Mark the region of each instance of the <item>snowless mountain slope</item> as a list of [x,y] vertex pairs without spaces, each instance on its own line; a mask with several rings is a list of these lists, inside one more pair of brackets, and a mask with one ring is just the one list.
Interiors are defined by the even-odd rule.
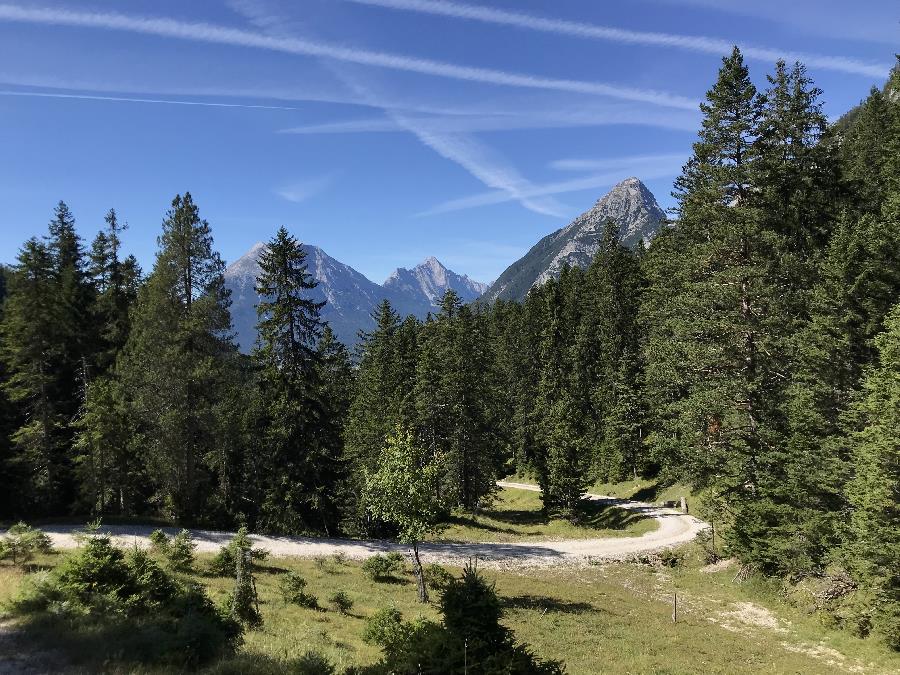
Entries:
[[523,257],[507,268],[485,293],[483,299],[490,301],[500,298],[521,301],[532,287],[541,285],[551,278],[557,278],[566,263],[571,267],[587,267],[597,252],[605,223],[609,220],[615,221],[621,229],[621,241],[627,246],[636,247],[641,240],[648,242],[659,230],[665,221],[665,215],[653,195],[638,178],[633,177],[622,181],[592,207],[565,227],[544,237]]

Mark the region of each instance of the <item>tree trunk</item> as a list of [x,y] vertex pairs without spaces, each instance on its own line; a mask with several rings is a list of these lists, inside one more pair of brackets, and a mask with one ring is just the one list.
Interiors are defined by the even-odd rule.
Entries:
[[428,596],[424,578],[424,574],[418,550],[418,542],[412,543],[411,555],[413,562],[418,591],[418,600],[423,603],[428,603]]

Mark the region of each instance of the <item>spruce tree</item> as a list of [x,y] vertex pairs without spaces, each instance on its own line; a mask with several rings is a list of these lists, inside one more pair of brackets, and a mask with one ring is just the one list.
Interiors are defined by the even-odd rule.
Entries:
[[99,325],[99,341],[98,352],[95,358],[97,368],[102,372],[110,368],[127,340],[129,329],[129,309],[136,299],[141,277],[141,269],[133,255],[121,259],[121,233],[128,228],[126,223],[120,223],[114,209],[110,209],[105,217],[106,229],[99,232],[92,243],[90,254],[89,276],[96,294],[95,315]]
[[329,531],[337,522],[337,506],[334,499],[334,487],[339,473],[340,435],[322,433],[329,422],[323,396],[318,346],[324,327],[319,313],[324,303],[311,300],[308,293],[318,285],[307,269],[303,246],[282,226],[260,255],[256,291],[260,298],[258,306],[258,344],[252,355],[259,370],[264,431],[258,454],[265,458],[260,476],[264,483],[260,519],[264,529],[285,532]]
[[895,649],[900,649],[900,533],[897,528],[900,517],[900,305],[896,305],[885,321],[885,331],[874,340],[878,357],[867,372],[858,402],[854,405],[851,418],[857,429],[851,437],[854,477],[848,488],[851,511],[847,545],[851,568],[862,585],[873,592],[872,627]]
[[16,421],[21,424],[11,434],[11,455],[6,462],[7,470],[27,481],[18,491],[17,508],[35,512],[45,512],[64,508],[70,465],[66,454],[68,409],[66,397],[71,395],[71,382],[60,382],[60,374],[65,360],[60,337],[60,307],[57,301],[54,257],[46,244],[36,239],[29,239],[21,249],[9,280],[9,294],[4,304],[3,320],[0,326],[2,357],[7,377],[2,381],[3,394],[20,412]]
[[230,498],[227,476],[234,439],[238,436],[233,401],[241,390],[237,365],[237,350],[232,341],[229,294],[224,284],[224,264],[214,248],[210,224],[201,218],[190,193],[176,196],[163,222],[155,264],[146,284],[141,288],[131,316],[131,330],[118,371],[137,425],[142,459],[158,492],[158,505],[173,518],[183,521],[220,518]]
[[[787,321],[775,262],[785,247],[785,237],[766,223],[757,206],[756,164],[760,149],[757,140],[762,105],[737,48],[724,61],[717,81],[701,107],[705,118],[692,156],[676,183],[678,234],[665,241],[673,247],[679,269],[667,279],[656,277],[663,287],[649,296],[659,305],[652,310],[651,358],[667,360],[653,367],[674,374],[674,397],[665,401],[659,438],[672,438],[684,448],[687,472],[698,487],[709,487],[714,503],[727,507],[732,521],[728,533],[733,550],[746,562],[767,570],[779,568],[779,547],[770,540],[783,514],[776,502],[783,461],[781,446],[785,423],[783,417]],[[674,348],[658,349],[663,340],[674,341]]]

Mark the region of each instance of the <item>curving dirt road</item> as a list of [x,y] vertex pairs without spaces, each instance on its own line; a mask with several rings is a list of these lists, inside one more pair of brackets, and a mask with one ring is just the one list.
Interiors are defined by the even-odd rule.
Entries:
[[[599,495],[588,494],[587,498],[603,501],[620,508],[639,512],[658,521],[658,529],[638,537],[625,537],[539,542],[491,543],[457,543],[447,542],[423,544],[419,550],[429,562],[460,564],[472,558],[494,566],[543,566],[584,563],[589,560],[616,559],[676,546],[692,540],[708,524],[677,510]],[[273,556],[311,557],[338,554],[354,559],[363,559],[375,554],[393,551],[405,551],[407,547],[391,542],[283,536],[252,535],[251,539],[257,547],[267,550]],[[149,534],[156,528],[150,526],[113,526],[103,526],[120,545],[147,546]],[[191,530],[199,552],[211,552],[228,543],[234,533],[204,530]],[[50,535],[56,548],[71,548],[77,545],[73,536],[80,528],[70,525],[48,525],[41,528]],[[501,487],[539,491],[537,486],[520,483],[500,482]],[[171,535],[175,529],[165,528]]]

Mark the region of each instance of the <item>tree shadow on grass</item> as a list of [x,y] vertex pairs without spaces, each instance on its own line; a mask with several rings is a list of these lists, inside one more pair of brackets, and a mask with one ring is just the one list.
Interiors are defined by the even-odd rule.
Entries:
[[656,482],[640,489],[633,494],[630,499],[634,501],[651,502],[655,501],[659,492],[662,487],[660,483]]
[[597,612],[602,611],[587,602],[572,602],[546,596],[527,594],[515,595],[517,596],[501,597],[501,605],[506,609],[515,609],[538,610],[542,612],[548,612],[572,614],[580,614],[588,612]]
[[[549,514],[542,510],[526,510],[522,509],[504,510],[485,509],[478,514],[482,519],[469,514],[451,516],[446,520],[452,525],[459,525],[495,534],[518,535],[523,533],[517,528],[549,526],[553,520],[563,518],[558,514]],[[605,500],[584,500],[579,510],[570,521],[575,525],[588,529],[622,531],[647,518],[643,511],[632,509],[622,509]],[[533,536],[541,536],[543,532],[538,531],[528,533]],[[504,527],[493,524],[495,522],[511,526]]]
[[608,504],[598,500],[584,502],[577,516],[576,524],[593,529],[621,531],[647,518],[642,512],[620,508]]

